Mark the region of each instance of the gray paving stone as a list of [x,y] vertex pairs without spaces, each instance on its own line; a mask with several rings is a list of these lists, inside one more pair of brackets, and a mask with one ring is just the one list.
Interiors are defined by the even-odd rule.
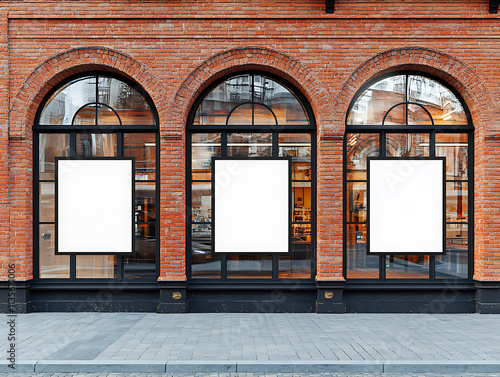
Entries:
[[40,373],[89,373],[118,372],[122,373],[139,372],[144,373],[157,372],[162,373],[166,371],[165,364],[164,362],[152,361],[146,363],[138,361],[122,361],[118,362],[112,361],[89,361],[81,360],[77,361],[71,360],[52,360],[48,361],[44,360],[36,363],[35,368],[35,372]]

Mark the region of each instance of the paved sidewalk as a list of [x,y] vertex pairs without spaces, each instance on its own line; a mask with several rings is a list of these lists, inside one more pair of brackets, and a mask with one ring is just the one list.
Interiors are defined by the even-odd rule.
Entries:
[[[348,372],[363,373],[500,373],[500,315],[458,314],[343,314],[337,315],[315,314],[194,314],[117,313],[33,313],[17,315],[15,329],[17,338],[16,351],[16,372],[70,373],[117,372],[167,373],[181,372],[226,373],[290,373]],[[1,315],[0,336],[0,351],[2,355],[8,354],[8,315]],[[0,372],[12,372],[5,357],[0,360]]]

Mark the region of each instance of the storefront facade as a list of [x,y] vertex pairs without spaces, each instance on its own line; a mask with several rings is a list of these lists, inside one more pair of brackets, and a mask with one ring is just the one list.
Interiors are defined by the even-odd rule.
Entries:
[[[1,89],[2,101],[1,233],[1,311],[296,312],[340,313],[349,312],[500,312],[500,277],[498,151],[500,141],[498,3],[489,1],[387,3],[352,1],[265,4],[220,2],[211,3],[131,2],[62,2],[60,6],[44,2],[4,3],[2,9]],[[432,174],[421,165],[442,160],[442,193],[431,198],[419,195],[434,179],[393,208],[400,215],[387,215],[389,206],[376,207],[376,161],[408,162],[396,179],[403,180],[415,171],[423,171],[421,182]],[[131,195],[122,195],[121,185],[108,189],[121,178],[132,183]],[[382,233],[382,251],[376,249],[377,231]],[[76,185],[88,165],[95,167]],[[121,166],[128,167],[104,184]],[[433,236],[443,248],[432,249]],[[248,179],[238,185],[241,170]],[[438,225],[424,228],[435,219]]]

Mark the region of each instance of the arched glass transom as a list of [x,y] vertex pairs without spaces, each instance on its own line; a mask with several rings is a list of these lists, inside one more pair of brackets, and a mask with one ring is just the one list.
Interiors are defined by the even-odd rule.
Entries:
[[78,78],[70,81],[59,88],[46,101],[39,118],[39,125],[97,126],[146,125],[157,125],[156,118],[146,98],[136,89],[127,83],[117,78],[100,75],[91,75]]
[[347,125],[444,125],[448,126],[461,125],[467,125],[468,121],[466,113],[460,101],[452,91],[434,79],[419,75],[406,74],[387,77],[372,84],[359,95],[350,109],[347,120]]
[[222,82],[208,93],[198,106],[192,124],[194,126],[233,125],[261,126],[310,125],[309,117],[301,102],[293,92],[278,82],[264,75],[250,73],[233,77]]

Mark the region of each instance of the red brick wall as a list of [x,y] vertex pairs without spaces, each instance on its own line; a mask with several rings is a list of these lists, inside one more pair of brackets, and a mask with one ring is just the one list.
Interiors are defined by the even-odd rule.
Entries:
[[[342,280],[342,141],[347,107],[353,96],[363,83],[385,72],[409,68],[437,75],[455,87],[466,100],[472,112],[475,128],[475,240],[475,277],[480,280],[500,280],[498,147],[500,135],[500,16],[488,14],[488,1],[371,1],[337,0],[334,15],[324,13],[324,0],[290,1],[277,2],[229,1],[199,2],[155,1],[111,1],[105,2],[61,1],[2,2],[0,9],[0,111],[1,115],[0,176],[0,263],[4,272],[5,256],[9,254],[20,262],[19,280],[30,279],[32,274],[31,163],[31,131],[35,112],[42,98],[55,83],[76,72],[98,68],[119,72],[141,84],[152,97],[159,112],[161,124],[161,280],[185,280],[184,127],[189,109],[198,94],[210,83],[222,75],[244,69],[257,68],[278,74],[296,85],[311,102],[318,127],[318,280]],[[10,121],[10,186],[7,181],[9,176],[7,127]],[[11,218],[9,244],[9,209]]]

